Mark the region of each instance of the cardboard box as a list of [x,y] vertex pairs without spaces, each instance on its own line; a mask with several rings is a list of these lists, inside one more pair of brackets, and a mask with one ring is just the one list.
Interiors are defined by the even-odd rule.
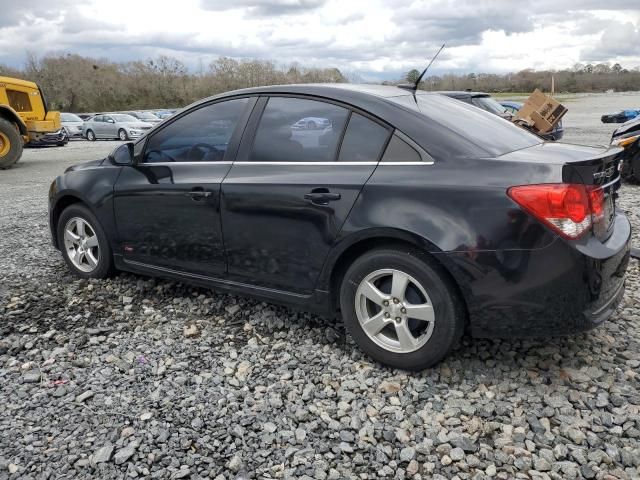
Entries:
[[567,111],[567,108],[550,96],[544,94],[537,88],[530,96],[519,111],[515,115],[514,122],[524,124],[539,133],[547,133],[553,129]]

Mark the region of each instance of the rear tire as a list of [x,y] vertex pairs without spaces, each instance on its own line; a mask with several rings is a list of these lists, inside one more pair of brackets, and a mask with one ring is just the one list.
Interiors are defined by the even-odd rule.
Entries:
[[106,235],[96,216],[85,206],[81,204],[72,204],[61,213],[57,226],[57,233],[58,245],[65,261],[73,274],[82,278],[105,278],[112,275],[114,271],[114,264],[113,255]]
[[21,157],[23,149],[23,140],[19,132],[16,128],[13,123],[3,118],[0,118],[0,169],[7,169],[14,165]]
[[372,358],[388,366],[408,370],[421,370],[434,365],[444,358],[458,341],[464,330],[465,310],[453,283],[443,268],[425,254],[410,248],[390,248],[373,250],[356,259],[346,272],[340,288],[340,306],[345,327],[358,346]]
[[640,152],[638,152],[630,161],[631,174],[631,178],[637,183],[640,183]]
[[86,135],[87,140],[91,141],[95,141],[96,139],[95,133],[91,130],[87,130]]

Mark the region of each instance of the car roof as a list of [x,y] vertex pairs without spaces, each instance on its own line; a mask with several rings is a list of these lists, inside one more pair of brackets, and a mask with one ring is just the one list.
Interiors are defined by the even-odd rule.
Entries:
[[490,94],[484,92],[466,91],[437,91],[436,93],[454,98],[469,98],[486,97],[490,97]]
[[380,97],[393,97],[398,96],[411,95],[412,92],[395,86],[387,85],[361,84],[333,83],[322,83],[318,84],[298,84],[276,85],[248,88],[229,93],[257,93],[261,94],[276,93],[294,93],[314,95],[320,95],[332,92],[336,93],[340,92],[345,93],[361,94],[372,95]]
[[499,103],[503,105],[504,106],[510,106],[516,108],[521,108],[523,104],[522,102],[512,101],[500,101]]

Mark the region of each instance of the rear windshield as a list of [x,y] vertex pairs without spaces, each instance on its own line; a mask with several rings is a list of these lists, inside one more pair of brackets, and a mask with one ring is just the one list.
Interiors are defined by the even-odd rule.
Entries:
[[492,98],[487,96],[471,97],[472,104],[490,112],[498,115],[506,113],[505,109],[502,105]]
[[81,118],[74,114],[70,113],[61,113],[61,121],[68,122],[84,122]]
[[117,122],[137,122],[138,120],[134,117],[130,115],[124,114],[117,114],[115,115],[111,115],[112,118]]
[[[509,152],[533,146],[543,142],[540,138],[524,129],[496,115],[458,100],[453,99],[439,94],[419,94],[414,96],[410,95],[388,98],[390,100],[412,109],[417,109],[428,118],[456,134],[462,142],[470,142],[492,156],[499,156]],[[428,145],[423,146],[429,151]]]

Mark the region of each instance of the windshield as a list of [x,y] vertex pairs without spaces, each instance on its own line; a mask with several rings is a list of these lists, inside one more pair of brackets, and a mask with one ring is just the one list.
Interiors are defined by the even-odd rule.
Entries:
[[70,113],[61,113],[61,121],[66,122],[84,122],[81,118],[74,114]]
[[[478,155],[477,148],[481,149],[493,156],[499,156],[509,152],[533,146],[543,142],[540,138],[533,134],[494,114],[472,106],[467,103],[438,94],[419,94],[414,96],[410,95],[388,98],[392,101],[420,112],[440,127],[446,129],[440,133],[441,139],[449,141],[447,149],[451,152],[464,150],[466,155]],[[472,149],[466,147],[469,143],[477,147]],[[425,149],[431,153],[427,145],[423,145]],[[456,135],[445,134],[446,130]]]
[[155,120],[159,118],[148,112],[141,112],[137,114],[138,118],[142,119],[143,120]]
[[138,120],[134,117],[130,115],[124,114],[115,114],[110,116],[117,122],[137,122]]
[[495,100],[488,96],[484,96],[480,97],[472,97],[472,101],[473,105],[495,114],[501,115],[507,112],[506,111],[505,108]]

